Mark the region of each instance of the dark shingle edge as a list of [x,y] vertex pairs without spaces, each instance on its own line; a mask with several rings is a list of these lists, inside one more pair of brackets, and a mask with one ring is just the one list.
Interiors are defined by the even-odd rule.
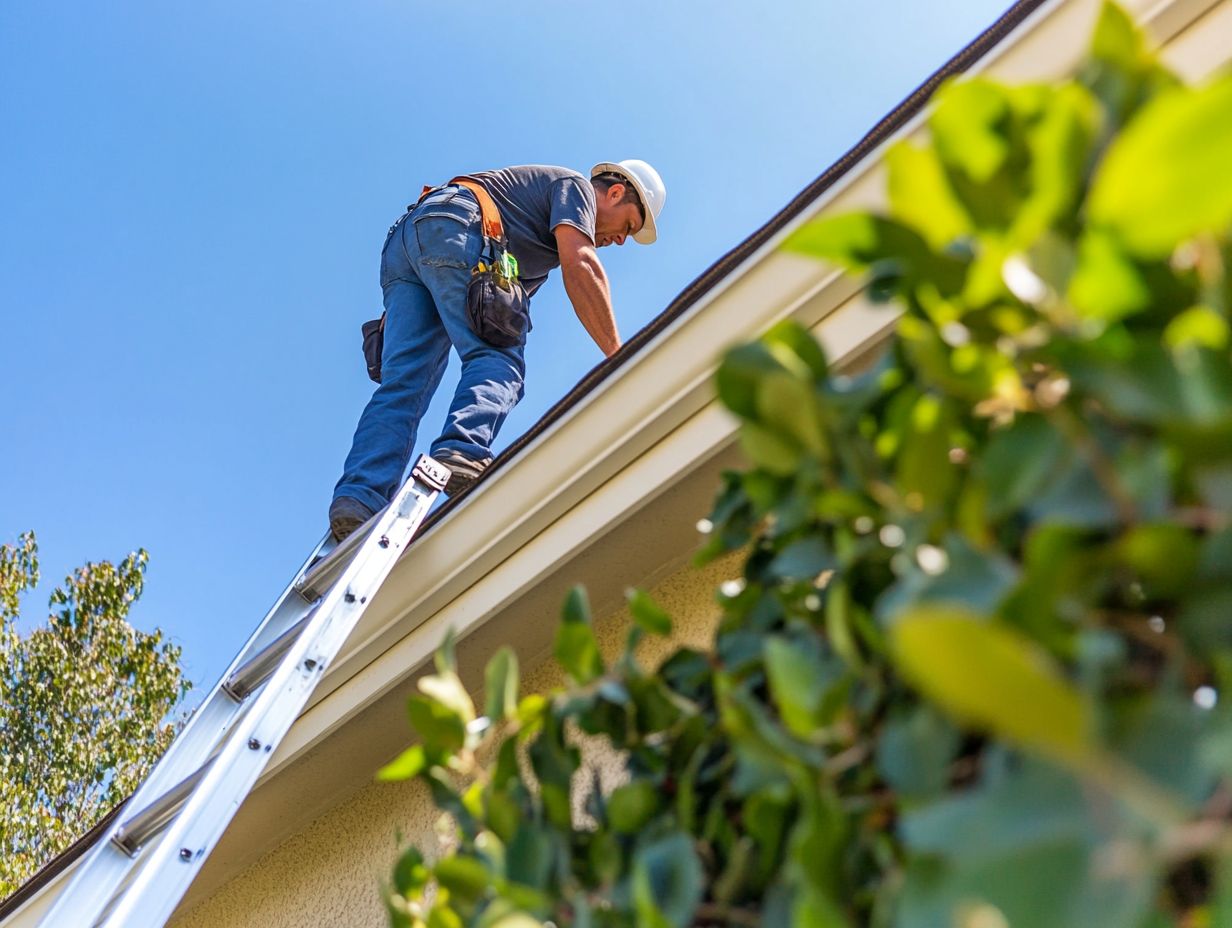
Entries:
[[[979,36],[936,71],[850,149],[765,224],[715,262],[684,289],[667,308],[625,342],[618,351],[595,367],[496,459],[483,477],[505,465],[584,397],[595,389],[616,369],[644,347],[809,206],[815,200],[920,111],[945,79],[963,73],[992,49],[1047,0],[1019,0]],[[123,805],[117,807],[74,844],[49,862],[12,894],[0,902],[0,920],[9,916],[80,857],[103,835]],[[442,519],[467,494],[463,493],[447,502],[428,518],[420,534]]]

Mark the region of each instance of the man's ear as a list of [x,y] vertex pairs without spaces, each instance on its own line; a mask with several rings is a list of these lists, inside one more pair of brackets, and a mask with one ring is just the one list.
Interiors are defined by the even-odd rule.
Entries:
[[622,200],[625,194],[625,184],[617,182],[609,186],[605,193],[605,197],[608,201],[610,205],[618,205]]

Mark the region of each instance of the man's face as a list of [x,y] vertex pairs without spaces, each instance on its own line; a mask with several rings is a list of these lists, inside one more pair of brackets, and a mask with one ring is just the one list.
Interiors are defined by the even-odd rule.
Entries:
[[625,194],[625,184],[614,184],[603,192],[596,191],[597,208],[595,238],[596,247],[604,247],[608,245],[623,245],[626,239],[641,229],[643,222],[641,210],[635,202],[620,203]]

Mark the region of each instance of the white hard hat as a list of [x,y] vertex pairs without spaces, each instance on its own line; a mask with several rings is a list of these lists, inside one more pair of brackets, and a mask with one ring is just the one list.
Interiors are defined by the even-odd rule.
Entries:
[[644,218],[643,226],[633,237],[634,241],[644,245],[652,244],[657,239],[656,221],[666,199],[666,189],[660,176],[654,168],[644,161],[631,158],[618,163],[604,162],[595,165],[591,170],[591,177],[610,172],[618,174],[628,179],[639,196],[643,206]]

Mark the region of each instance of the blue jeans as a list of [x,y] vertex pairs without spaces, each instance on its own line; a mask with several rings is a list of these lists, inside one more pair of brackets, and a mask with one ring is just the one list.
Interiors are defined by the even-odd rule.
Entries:
[[474,195],[457,185],[440,188],[399,219],[388,234],[382,254],[380,279],[386,312],[381,382],[361,415],[334,497],[351,496],[376,512],[395,494],[415,445],[418,425],[445,369],[451,343],[461,359],[461,375],[442,435],[432,444],[430,453],[448,449],[477,460],[491,456],[491,445],[504,420],[523,395],[524,374],[523,345],[504,349],[484,343],[471,329],[466,312],[466,293],[471,271],[483,252],[480,210]]

